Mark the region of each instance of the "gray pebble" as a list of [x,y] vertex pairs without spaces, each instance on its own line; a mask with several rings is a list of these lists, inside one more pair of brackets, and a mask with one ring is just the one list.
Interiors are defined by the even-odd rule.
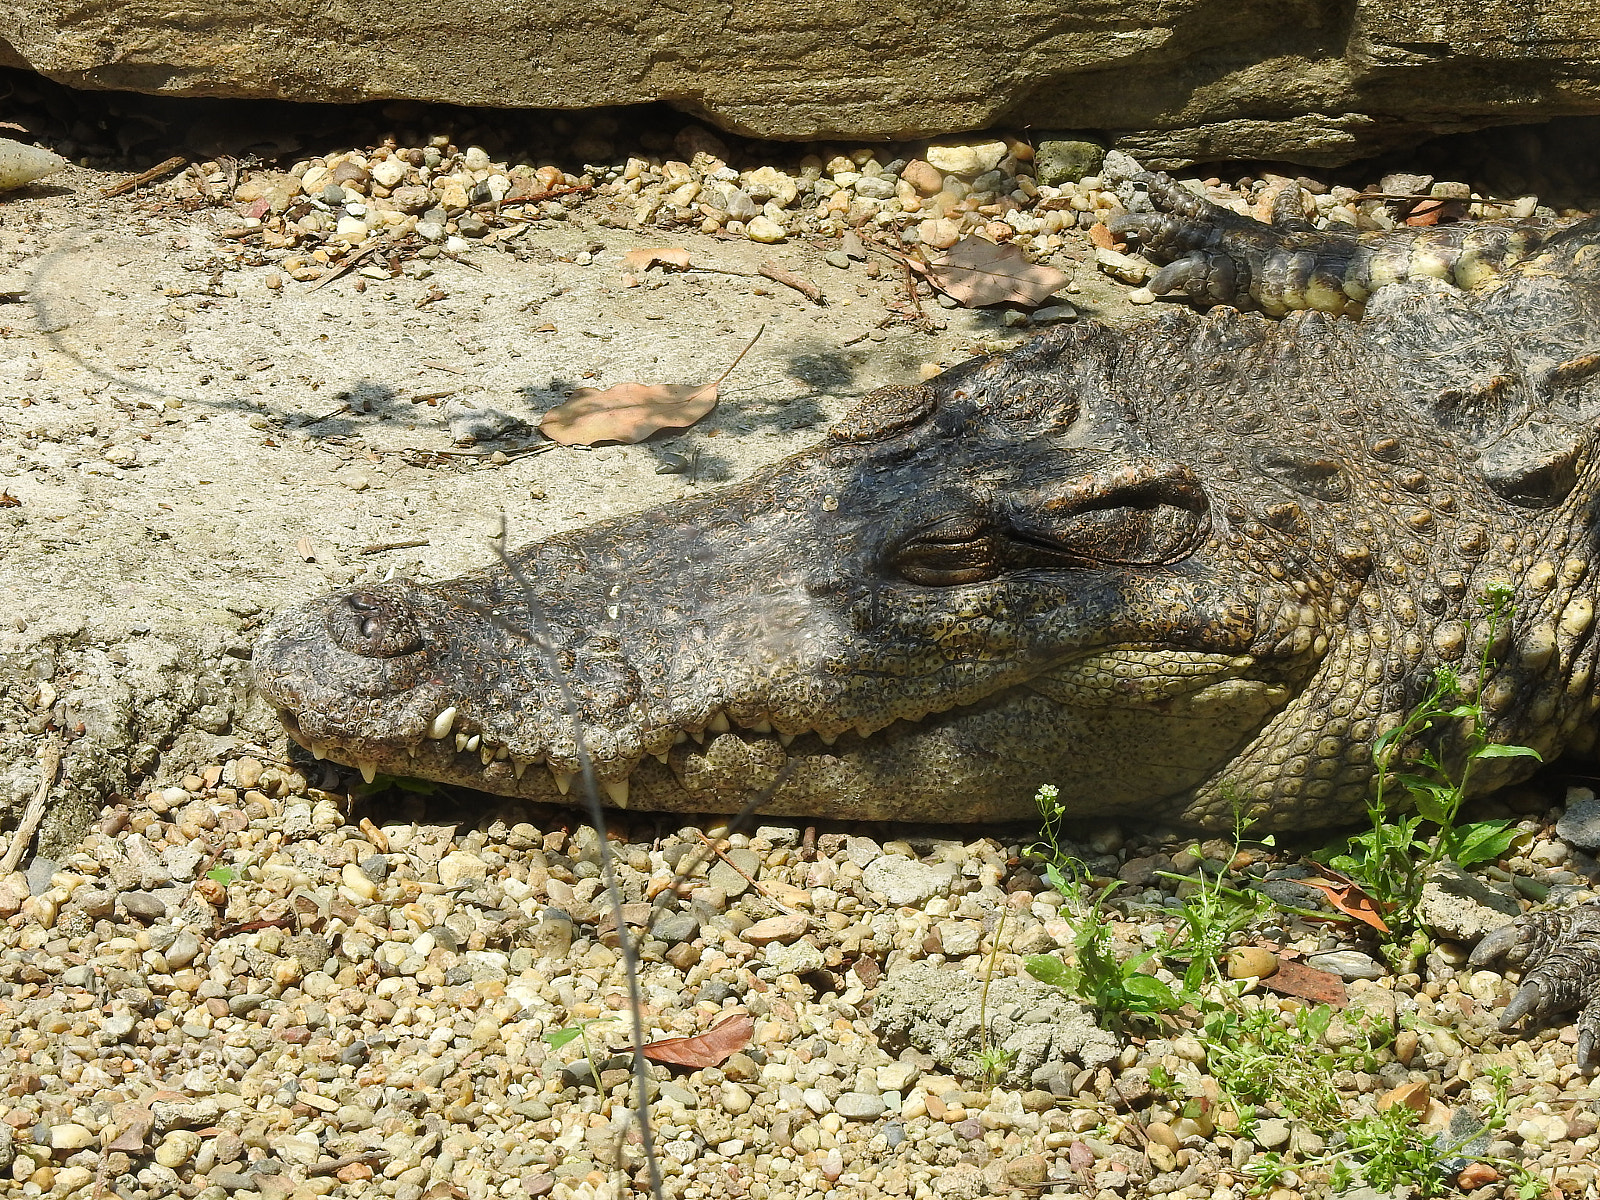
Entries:
[[850,260],[848,256],[841,251],[832,251],[824,256],[824,261],[829,265],[842,270],[850,268]]
[[1307,961],[1308,965],[1314,968],[1338,974],[1346,980],[1361,979],[1380,979],[1388,972],[1370,956],[1362,952],[1345,950],[1311,956]]
[[60,864],[53,860],[41,856],[34,859],[26,868],[25,875],[30,895],[40,895],[51,887],[50,879],[60,868]]
[[691,940],[696,936],[700,927],[700,920],[690,911],[671,911],[661,913],[651,924],[650,930],[653,936],[669,945],[674,945]]
[[887,1110],[887,1104],[880,1095],[860,1092],[844,1092],[833,1102],[833,1110],[846,1119],[872,1120],[880,1116]]
[[130,891],[122,894],[121,899],[124,910],[131,916],[144,921],[153,921],[166,916],[166,905],[148,892],[140,891]]
[[1600,801],[1587,789],[1569,789],[1569,803],[1566,811],[1556,824],[1556,834],[1565,841],[1581,850],[1590,851],[1600,849]]

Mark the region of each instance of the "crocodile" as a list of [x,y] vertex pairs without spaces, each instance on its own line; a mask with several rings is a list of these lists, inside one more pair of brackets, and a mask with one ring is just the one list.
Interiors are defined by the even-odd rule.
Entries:
[[[875,391],[814,446],[726,489],[535,542],[477,573],[441,583],[396,580],[318,599],[278,617],[255,647],[257,684],[301,744],[339,762],[537,800],[557,800],[587,765],[612,805],[648,810],[731,812],[759,796],[766,812],[862,820],[986,821],[1031,815],[1036,788],[1053,782],[1069,812],[1227,828],[1236,809],[1279,830],[1331,826],[1361,813],[1373,774],[1372,747],[1449,665],[1483,698],[1492,737],[1552,753],[1593,743],[1597,372],[1600,368],[1600,225],[1590,221],[1534,241],[1525,232],[1465,290],[1414,270],[1366,296],[1360,322],[1306,307],[1284,318],[1178,306],[1121,331],[1094,322],[1053,329],[1009,352],[964,363],[923,384]],[[1122,218],[1158,245],[1210,239],[1264,278],[1272,257],[1348,262],[1366,242],[1178,208]],[[1516,609],[1478,680],[1485,590],[1506,589]],[[1528,762],[1506,757],[1483,762],[1474,777],[1485,791],[1524,777]]]
[[[1374,744],[1426,695],[1443,667],[1481,701],[1488,738],[1554,755],[1595,745],[1596,507],[1600,502],[1600,221],[1354,235],[1311,228],[1287,210],[1267,224],[1224,211],[1159,176],[1138,177],[1151,210],[1114,218],[1113,229],[1168,264],[1152,285],[1203,304],[1228,301],[1263,311],[1176,306],[1131,327],[1059,326],[1004,354],[970,360],[922,384],[874,391],[818,444],[725,489],[544,539],[453,581],[391,580],[316,599],[276,617],[254,648],[256,682],[297,743],[340,763],[539,801],[559,801],[583,772],[614,807],[709,814],[759,804],[765,814],[949,823],[1028,818],[1046,782],[1070,814],[1227,829],[1241,812],[1263,829],[1312,830],[1360,817],[1372,786]],[[1537,919],[1495,937],[1483,951],[1527,968],[1515,1019],[1581,1006],[1584,1060],[1594,1059],[1600,1004],[1591,920]],[[1524,779],[1532,760],[1497,756],[1476,764],[1479,792]],[[1463,729],[1430,734],[1445,762],[1463,753]],[[1486,596],[1498,595],[1510,619],[1486,620]]]

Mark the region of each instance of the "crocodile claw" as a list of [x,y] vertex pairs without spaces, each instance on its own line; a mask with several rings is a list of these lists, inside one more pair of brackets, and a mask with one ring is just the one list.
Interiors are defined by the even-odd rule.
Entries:
[[1600,919],[1600,900],[1567,909],[1530,914],[1487,935],[1468,959],[1474,969],[1497,963],[1523,972],[1523,981],[1503,1012],[1498,1026],[1505,1031],[1527,1018],[1539,1023],[1559,1014],[1577,1010],[1577,1062],[1583,1070],[1592,1070],[1600,1064]]

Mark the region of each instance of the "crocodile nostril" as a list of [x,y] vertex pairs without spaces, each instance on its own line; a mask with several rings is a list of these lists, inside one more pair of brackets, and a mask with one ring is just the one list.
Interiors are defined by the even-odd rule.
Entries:
[[342,649],[366,657],[390,658],[414,652],[422,647],[423,641],[413,616],[400,596],[385,592],[360,591],[348,594],[336,602],[327,619],[329,634]]

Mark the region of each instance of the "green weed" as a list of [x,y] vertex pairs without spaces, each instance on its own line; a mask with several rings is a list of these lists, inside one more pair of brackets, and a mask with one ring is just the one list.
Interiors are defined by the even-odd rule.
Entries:
[[[1464,697],[1459,678],[1450,667],[1439,667],[1428,695],[1395,727],[1382,734],[1374,744],[1375,783],[1368,808],[1369,829],[1321,855],[1330,867],[1352,878],[1386,909],[1394,945],[1404,943],[1421,930],[1420,909],[1424,885],[1435,867],[1447,858],[1464,867],[1503,856],[1516,836],[1508,820],[1456,824],[1476,766],[1489,759],[1541,756],[1529,746],[1490,744],[1481,693],[1490,668],[1493,645],[1515,612],[1509,588],[1491,588],[1480,600],[1486,627],[1473,694]],[[1459,770],[1452,775],[1433,748],[1424,745],[1403,765],[1399,758],[1416,739],[1449,723],[1457,723],[1463,745]]]

